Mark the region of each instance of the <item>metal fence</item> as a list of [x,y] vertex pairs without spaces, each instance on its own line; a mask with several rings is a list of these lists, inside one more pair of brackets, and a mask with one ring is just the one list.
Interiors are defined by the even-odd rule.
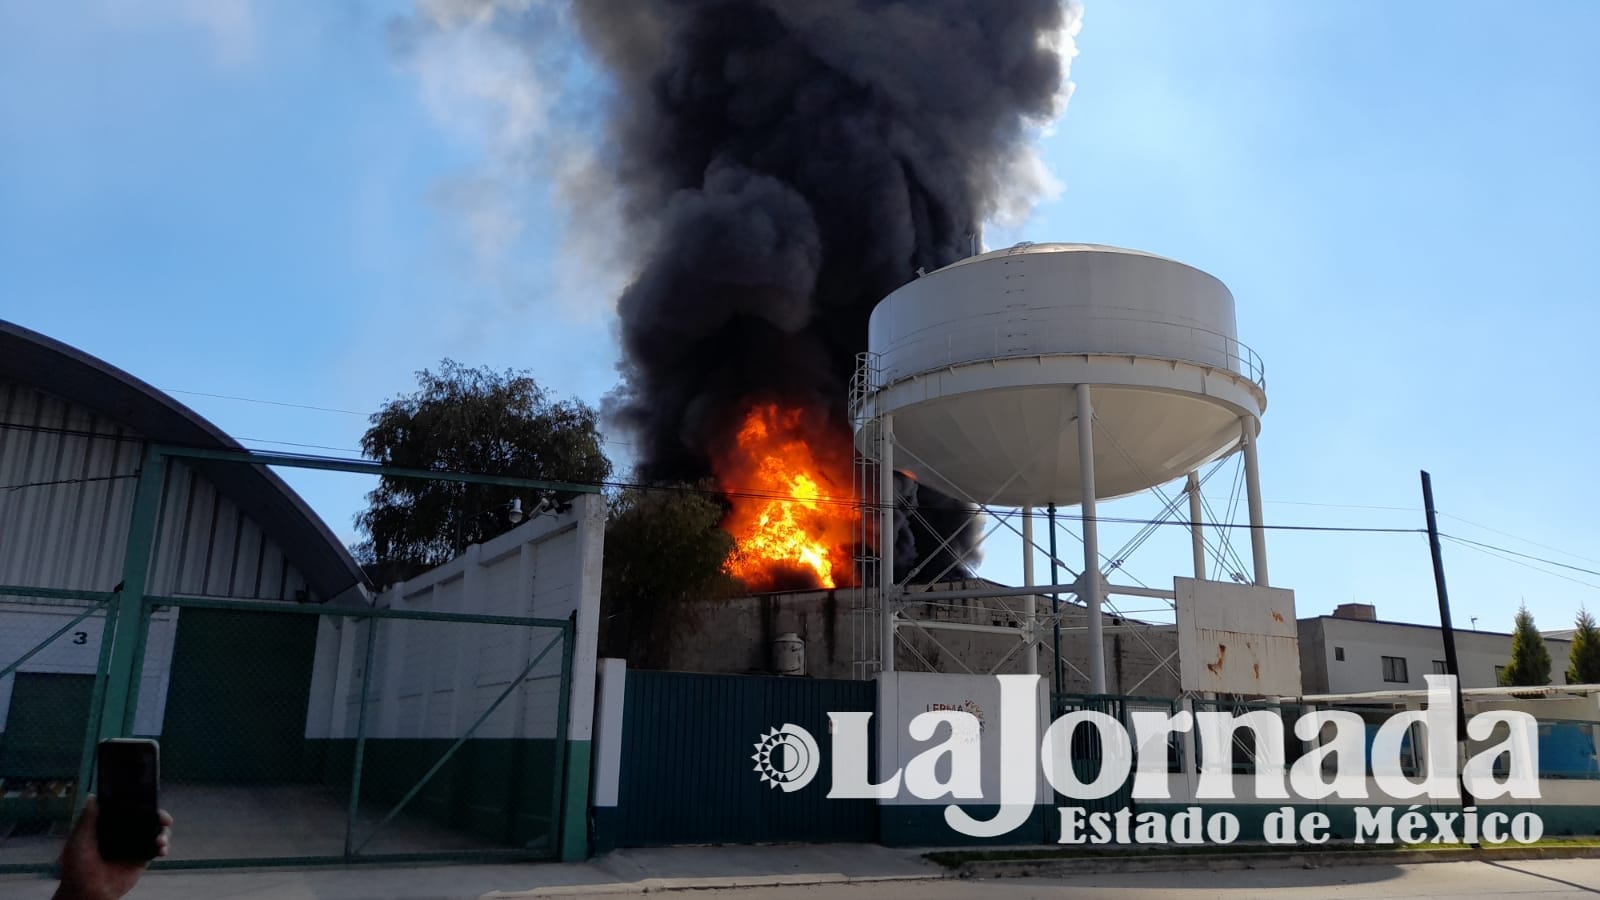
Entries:
[[96,674],[102,670],[110,641],[104,641],[109,595],[73,595],[66,592],[40,591],[43,596],[0,595],[0,605],[6,612],[6,627],[0,631],[0,740],[0,869],[16,864],[49,864],[59,850],[61,837],[80,797],[79,787],[92,771],[85,765],[95,744],[91,712],[98,704],[105,681]]
[[[510,541],[495,539],[426,574],[435,588],[423,597],[382,596],[376,609],[362,589],[329,598],[295,586],[306,583],[263,526],[202,483],[244,467],[294,467],[411,479],[504,486],[564,496],[599,493],[597,488],[505,476],[406,469],[361,461],[144,444],[138,468],[93,480],[132,478],[133,486],[96,506],[128,517],[120,548],[111,537],[117,530],[72,535],[47,565],[14,567],[26,584],[0,584],[0,871],[48,871],[74,816],[92,790],[94,748],[105,737],[140,736],[160,741],[163,769],[163,805],[175,815],[174,857],[156,863],[167,867],[463,858],[544,858],[581,853],[586,760],[568,761],[586,745],[586,710],[573,715],[570,704],[588,700],[572,690],[574,658],[592,656],[592,621],[578,625],[596,613],[599,505],[583,502],[580,520]],[[110,592],[79,590],[120,566],[121,582]],[[55,509],[51,522],[74,522],[83,507]],[[500,540],[499,555],[484,559],[484,548]],[[542,542],[571,534],[573,546]],[[500,616],[450,612],[456,609],[508,613]],[[42,514],[29,505],[16,522]],[[11,551],[35,545],[10,539]]]
[[42,871],[51,866],[73,813],[91,784],[93,752],[107,700],[126,704],[133,734],[162,743],[162,804],[175,814],[181,836],[166,867],[474,858],[551,858],[559,852],[574,628],[565,620],[147,596],[141,608],[133,675],[119,684],[109,669],[112,597],[18,596],[0,589],[10,640],[0,652],[0,871]]
[[798,725],[825,742],[830,726],[830,711],[875,711],[876,693],[874,682],[761,676],[642,671],[627,672],[618,805],[607,822],[596,823],[612,833],[598,836],[607,844],[638,847],[685,843],[740,843],[798,841],[868,841],[878,837],[878,806],[873,800],[828,799],[824,785],[831,783],[833,759],[823,753],[812,788],[792,794],[774,790],[752,771],[752,751],[764,735],[785,724]]

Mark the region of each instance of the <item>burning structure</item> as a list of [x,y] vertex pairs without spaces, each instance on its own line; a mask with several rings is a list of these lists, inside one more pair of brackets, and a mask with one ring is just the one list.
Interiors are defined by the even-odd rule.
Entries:
[[[618,303],[623,384],[608,400],[608,413],[635,434],[639,474],[648,481],[718,480],[732,504],[724,525],[738,542],[728,569],[756,589],[846,586],[852,579],[851,559],[861,539],[851,502],[851,427],[844,400],[857,355],[866,348],[868,315],[879,300],[912,278],[970,254],[984,221],[1025,208],[1046,179],[1026,143],[1031,129],[1057,116],[1064,102],[1077,7],[1054,0],[930,0],[913,4],[869,0],[787,3],[770,0],[647,0],[621,10],[610,4],[573,4],[572,13],[594,57],[610,76],[608,168],[623,196],[631,242],[646,249]],[[959,563],[974,542],[974,508],[912,482],[897,491],[922,512],[895,523],[894,566],[967,574]]]

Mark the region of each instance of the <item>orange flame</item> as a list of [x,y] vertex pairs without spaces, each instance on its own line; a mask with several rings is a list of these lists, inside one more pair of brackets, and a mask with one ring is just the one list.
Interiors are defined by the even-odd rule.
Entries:
[[770,403],[755,405],[747,415],[729,452],[716,463],[717,475],[723,489],[729,492],[731,508],[722,525],[737,545],[724,568],[755,590],[774,590],[789,582],[831,588],[852,582],[851,547],[856,540],[857,511],[849,490],[852,452],[849,434],[802,409],[789,409]]

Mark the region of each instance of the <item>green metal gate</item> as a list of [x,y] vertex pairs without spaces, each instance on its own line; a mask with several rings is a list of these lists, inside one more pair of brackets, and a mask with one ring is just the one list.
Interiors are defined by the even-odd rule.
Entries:
[[[832,770],[828,751],[829,711],[875,711],[876,696],[874,682],[752,676],[632,671],[627,673],[624,706],[616,842],[618,846],[714,843],[873,841],[877,839],[877,806],[873,800],[827,800]],[[810,785],[791,794],[761,781],[752,762],[755,745],[768,731],[785,724],[797,725],[812,733],[822,750],[820,768]]]
[[[177,854],[158,868],[494,858],[555,859],[571,841],[567,810],[583,808],[584,797],[568,798],[569,708],[576,629],[574,620],[155,595],[148,591],[152,552],[158,537],[166,459],[203,458],[217,464],[271,465],[593,493],[598,489],[510,477],[403,469],[367,463],[221,450],[149,445],[139,472],[120,585],[113,593],[0,584],[6,614],[49,616],[48,636],[19,648],[0,641],[1,723],[0,774],[0,873],[49,871],[68,822],[88,794],[96,742],[114,736],[147,736],[163,741],[163,800],[178,820]],[[172,661],[152,679],[145,657],[152,652]],[[160,722],[153,734],[136,734],[139,723]],[[445,658],[463,661],[451,670],[437,663]]]
[[188,821],[180,858],[168,864],[218,865],[479,858],[553,859],[560,850],[573,632],[569,621],[375,609],[352,610],[180,598],[150,598],[177,612],[178,625],[163,723],[163,787],[168,803]]
[[[129,711],[161,709],[159,730],[145,735],[162,743],[163,803],[178,818],[184,839],[162,868],[491,858],[550,859],[561,852],[574,623],[564,620],[150,596],[136,620],[142,654],[175,630],[165,676],[153,682],[141,658],[124,696]],[[94,675],[15,671],[30,660],[64,658],[77,635],[98,632],[105,614],[69,619],[71,627],[0,668],[0,677],[13,679],[0,738],[0,777],[7,791],[0,809],[0,871],[45,871],[54,861],[68,818],[85,793],[99,721],[90,713],[108,678],[103,656]],[[147,689],[164,680],[165,692]]]
[[[109,642],[102,639],[107,630],[109,595],[40,589],[16,589],[0,586],[0,601],[12,627],[0,633],[41,633],[45,636],[22,645],[0,639],[0,871],[13,868],[41,869],[49,866],[58,854],[64,829],[83,793],[79,788],[89,774],[88,762],[96,731],[95,708],[104,689],[104,665]],[[19,628],[22,616],[30,619],[30,628]]]

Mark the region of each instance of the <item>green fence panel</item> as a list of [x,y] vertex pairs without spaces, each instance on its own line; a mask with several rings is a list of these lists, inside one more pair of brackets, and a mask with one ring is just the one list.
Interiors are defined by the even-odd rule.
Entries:
[[88,789],[84,776],[93,770],[84,764],[91,756],[97,674],[101,668],[107,594],[0,586],[0,614],[5,620],[0,632],[0,871],[42,871],[54,863],[75,805]]
[[554,620],[245,603],[160,596],[150,602],[178,620],[169,652],[153,636],[146,641],[149,660],[170,659],[161,732],[164,802],[183,823],[186,836],[174,859],[156,864],[176,867],[305,864],[353,861],[554,857],[559,849],[563,728],[556,727],[571,683],[565,672],[573,641],[570,622]]
[[[874,711],[876,699],[874,682],[752,676],[630,671],[626,679],[616,843],[622,847],[693,843],[752,843],[782,841],[869,841],[877,839],[877,806],[873,800],[828,800],[826,786],[831,780],[828,711]],[[757,741],[773,727],[789,723],[805,727],[824,748],[821,766],[810,788],[792,793],[776,790],[759,780],[751,760]]]

